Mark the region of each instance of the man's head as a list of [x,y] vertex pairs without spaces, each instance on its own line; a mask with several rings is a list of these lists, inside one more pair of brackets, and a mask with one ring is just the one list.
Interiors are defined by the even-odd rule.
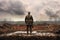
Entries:
[[30,15],[30,12],[28,12],[28,15]]

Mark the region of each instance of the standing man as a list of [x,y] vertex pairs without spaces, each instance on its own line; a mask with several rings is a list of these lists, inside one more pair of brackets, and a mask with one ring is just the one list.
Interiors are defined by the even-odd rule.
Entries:
[[28,31],[30,31],[30,36],[32,34],[32,30],[33,24],[33,19],[32,14],[31,16],[29,11],[28,14],[25,18],[25,22],[27,27],[27,36],[29,34]]

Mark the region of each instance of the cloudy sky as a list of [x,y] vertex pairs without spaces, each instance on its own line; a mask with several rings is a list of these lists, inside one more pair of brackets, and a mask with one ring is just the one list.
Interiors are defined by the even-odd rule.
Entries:
[[27,15],[28,11],[30,11],[32,16],[33,16],[35,22],[36,21],[49,21],[51,19],[55,20],[54,19],[60,20],[60,15],[59,17],[60,13],[60,0],[0,0],[0,21],[5,21],[3,20],[12,21],[24,21],[25,16]]

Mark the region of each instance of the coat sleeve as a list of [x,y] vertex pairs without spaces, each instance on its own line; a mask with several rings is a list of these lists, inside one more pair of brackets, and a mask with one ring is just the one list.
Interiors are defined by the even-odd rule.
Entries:
[[31,15],[32,22],[33,24],[33,17]]
[[27,15],[25,18],[25,24],[27,22],[26,19],[27,19]]

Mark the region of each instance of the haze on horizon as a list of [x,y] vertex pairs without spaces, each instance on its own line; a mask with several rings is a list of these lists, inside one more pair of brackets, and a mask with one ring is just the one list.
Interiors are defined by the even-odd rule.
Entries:
[[58,22],[60,19],[60,15],[59,17],[60,13],[60,0],[0,0],[0,21],[5,21],[3,20],[10,21],[24,21],[25,17],[30,10],[32,17],[33,15],[34,21],[49,21],[51,19],[54,21],[55,18]]

